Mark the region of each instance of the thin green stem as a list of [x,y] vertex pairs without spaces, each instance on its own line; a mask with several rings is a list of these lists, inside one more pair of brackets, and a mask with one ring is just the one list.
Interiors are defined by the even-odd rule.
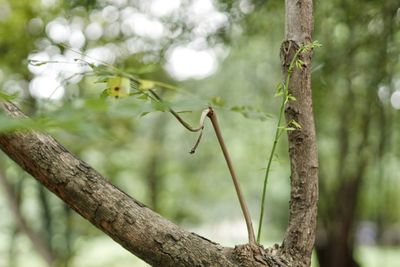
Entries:
[[260,243],[261,233],[264,214],[265,206],[266,190],[271,166],[272,160],[281,131],[280,127],[283,115],[285,98],[283,96],[277,125],[273,144],[269,157],[268,161],[265,175],[264,180],[262,196],[262,200],[261,204],[259,221],[257,237],[257,243]]
[[260,243],[262,228],[265,208],[266,190],[270,171],[272,163],[272,159],[275,153],[276,147],[283,130],[281,126],[282,121],[285,107],[286,102],[287,103],[289,96],[288,90],[291,76],[296,61],[302,49],[301,48],[297,50],[290,63],[289,66],[285,81],[282,88],[282,101],[280,107],[279,115],[275,133],[273,145],[268,159],[266,171],[264,179],[262,195],[259,220],[257,238],[257,243]]

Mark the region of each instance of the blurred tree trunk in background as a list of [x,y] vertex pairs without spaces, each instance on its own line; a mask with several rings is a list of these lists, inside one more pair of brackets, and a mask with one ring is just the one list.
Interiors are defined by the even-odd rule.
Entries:
[[[321,177],[321,195],[320,220],[316,246],[320,267],[356,267],[360,266],[354,258],[354,252],[356,243],[357,227],[361,195],[360,195],[368,170],[378,175],[377,179],[382,179],[383,171],[382,163],[385,153],[388,134],[387,125],[390,125],[390,117],[386,117],[385,105],[378,97],[378,87],[391,83],[391,78],[390,47],[393,36],[393,29],[396,12],[396,5],[390,1],[384,3],[379,16],[382,20],[382,28],[377,36],[369,35],[363,38],[357,38],[356,24],[363,23],[362,18],[355,17],[350,7],[343,3],[343,12],[347,13],[344,20],[350,32],[344,56],[341,62],[345,79],[344,88],[335,88],[346,92],[343,96],[339,114],[339,127],[336,141],[338,149],[336,173],[322,172]],[[367,66],[361,67],[356,63],[362,49],[368,51],[370,59]],[[378,193],[375,202],[381,202],[384,194]],[[364,80],[361,87],[359,81],[360,75]],[[371,166],[381,171],[372,171]],[[374,134],[381,137],[374,139]],[[368,73],[362,77],[360,73]]]
[[[31,226],[26,220],[23,215],[21,210],[20,201],[19,197],[16,194],[12,185],[8,180],[4,173],[0,172],[0,183],[7,199],[9,203],[10,208],[13,218],[16,222],[17,227],[20,232],[26,235],[32,244],[32,246],[48,265],[52,267],[56,259],[56,255],[49,245],[47,237],[43,237],[43,235],[35,231]],[[10,264],[12,264],[13,259],[10,258]],[[10,252],[12,252],[12,245],[10,248]]]
[[146,174],[145,174],[149,192],[149,200],[150,206],[155,212],[160,212],[160,195],[162,191],[163,183],[162,175],[160,170],[162,166],[163,158],[163,151],[162,147],[164,142],[165,136],[165,128],[167,120],[164,116],[159,116],[154,123],[151,136],[152,143],[149,149],[148,158],[148,162],[146,168]]

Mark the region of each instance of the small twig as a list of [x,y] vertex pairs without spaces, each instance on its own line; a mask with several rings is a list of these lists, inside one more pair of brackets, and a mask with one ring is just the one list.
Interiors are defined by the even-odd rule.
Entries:
[[203,111],[200,118],[199,127],[201,127],[200,132],[200,133],[197,140],[195,144],[191,150],[190,152],[191,154],[195,153],[196,150],[201,140],[203,132],[204,127],[205,119],[208,115],[211,110],[212,109],[208,108],[204,110]]
[[[195,128],[193,127],[185,121],[184,121],[182,117],[180,117],[178,113],[173,110],[174,109],[168,108],[169,112],[188,130],[192,132],[197,132],[203,129],[203,125],[200,124],[199,127]],[[154,90],[150,89],[149,90],[149,91],[154,97],[157,101],[162,102],[163,102],[163,100]]]
[[250,244],[257,244],[256,241],[254,232],[251,219],[250,214],[243,195],[240,187],[239,182],[228,152],[223,138],[220,129],[216,115],[213,109],[210,107],[207,115],[210,119],[212,123],[215,132],[220,145],[221,149],[223,153],[235,187],[236,191],[240,204],[245,220],[247,228],[248,235],[248,239]]
[[[223,138],[221,132],[216,115],[213,109],[210,107],[202,111],[200,119],[199,126],[196,128],[191,127],[188,123],[183,120],[173,109],[169,108],[169,112],[188,130],[194,132],[200,132],[199,136],[195,144],[190,153],[194,153],[200,142],[204,128],[205,118],[208,117],[211,121],[222,151],[230,173],[233,181],[234,185],[245,220],[248,234],[248,239],[250,244],[257,244],[253,228],[250,214],[242,192],[240,187],[239,182],[226,146]],[[149,91],[156,101],[163,102],[162,98],[153,90],[149,88]]]
[[191,149],[189,153],[192,154],[194,154],[195,153],[197,148],[200,143],[202,137],[203,131],[204,130],[201,130],[195,144],[192,149]]
[[[195,128],[190,125],[190,124],[183,120],[183,118],[179,116],[180,115],[171,108],[168,108],[169,112],[188,130],[192,132],[200,132],[195,144],[189,153],[191,154],[195,153],[196,150],[201,140],[204,127],[205,119],[210,111],[210,108],[205,109],[202,113],[200,119],[199,126]],[[163,102],[163,100],[154,90],[150,89],[149,90],[154,100],[159,102]]]

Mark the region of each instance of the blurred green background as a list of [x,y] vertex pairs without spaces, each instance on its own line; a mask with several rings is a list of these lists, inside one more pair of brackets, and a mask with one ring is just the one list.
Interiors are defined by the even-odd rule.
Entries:
[[[245,243],[247,234],[233,186],[210,125],[206,125],[202,142],[194,156],[188,153],[198,136],[184,130],[170,114],[156,111],[138,99],[130,98],[119,101],[103,101],[98,98],[106,85],[91,74],[88,65],[111,64],[127,72],[138,74],[141,78],[165,82],[183,88],[177,91],[165,90],[159,92],[167,100],[191,122],[197,124],[201,110],[211,103],[216,106],[224,137],[233,158],[256,228],[258,219],[263,178],[276,124],[280,100],[274,96],[281,77],[279,49],[284,36],[284,1],[242,0],[235,1],[221,0],[98,0],[72,1],[52,0],[0,0],[0,81],[2,93],[18,95],[13,101],[35,120],[31,126],[47,131],[72,152],[90,164],[117,186],[169,219],[187,229],[227,246]],[[313,96],[320,160],[320,195],[318,229],[313,265],[323,267],[374,266],[385,267],[400,266],[400,134],[400,5],[398,0],[377,1],[334,0],[330,1],[314,1],[315,17],[314,38],[324,45],[313,53]],[[0,153],[0,266],[14,267],[25,266],[106,267],[146,266],[143,262],[130,254],[68,208],[4,155]],[[290,168],[288,162],[286,137],[282,136],[275,156],[267,192],[266,216],[262,243],[266,246],[281,242],[287,224]],[[21,126],[0,115],[0,131],[5,132]]]

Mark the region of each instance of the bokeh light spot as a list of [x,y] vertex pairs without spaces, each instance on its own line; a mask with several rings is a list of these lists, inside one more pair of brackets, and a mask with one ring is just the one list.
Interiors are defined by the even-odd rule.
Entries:
[[394,91],[392,95],[390,101],[391,101],[391,105],[396,109],[400,109],[400,91]]

